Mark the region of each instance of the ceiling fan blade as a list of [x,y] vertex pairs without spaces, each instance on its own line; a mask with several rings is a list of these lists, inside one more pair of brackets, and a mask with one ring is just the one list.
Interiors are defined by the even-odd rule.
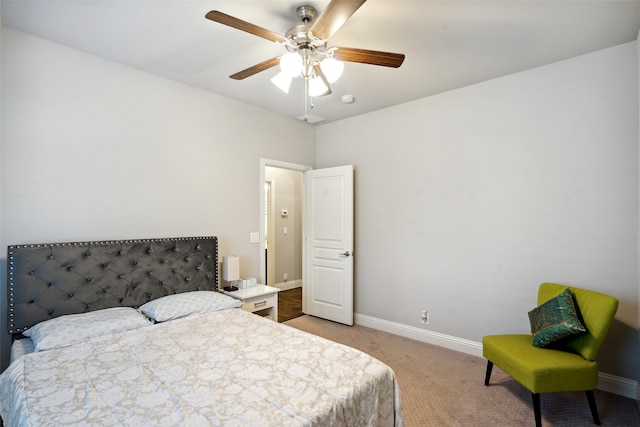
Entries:
[[234,74],[228,77],[237,80],[242,80],[253,75],[271,68],[279,64],[280,57],[276,57],[267,60]]
[[275,42],[285,42],[285,37],[279,34],[242,20],[218,11],[214,10],[207,13],[205,17],[208,19],[231,27]]
[[332,92],[330,85],[326,77],[317,63],[313,68],[314,68],[315,73],[322,79],[327,88],[327,91],[317,96],[325,96],[331,94]]
[[346,21],[355,11],[359,9],[366,0],[332,0],[317,19],[316,19],[311,28],[311,32],[315,37],[326,40],[334,34]]
[[405,58],[404,54],[377,51],[362,49],[360,49],[339,47],[334,51],[333,56],[337,59],[349,62],[353,62],[397,68],[401,66]]

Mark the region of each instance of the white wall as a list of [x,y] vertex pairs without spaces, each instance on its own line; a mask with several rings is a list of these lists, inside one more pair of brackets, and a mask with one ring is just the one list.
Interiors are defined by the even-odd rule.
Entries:
[[[241,256],[241,275],[259,277],[259,244],[249,244],[249,234],[260,229],[260,157],[314,165],[315,130],[311,126],[194,88],[142,72],[3,27],[2,32],[2,119],[1,188],[2,200],[0,245],[4,248],[11,244],[134,238],[210,235],[220,236],[220,256],[232,253]],[[6,331],[6,254],[3,250],[0,299],[2,331]],[[7,340],[3,339],[3,367],[6,362]]]
[[634,42],[573,59],[338,122],[318,126],[316,167],[354,164],[356,169],[356,313],[420,328],[420,310],[425,309],[431,313],[430,331],[478,342],[487,334],[530,331],[527,312],[536,305],[537,285],[547,280],[585,287],[611,294],[621,301],[615,324],[601,354],[601,370],[625,378],[638,379],[638,101],[637,50]]

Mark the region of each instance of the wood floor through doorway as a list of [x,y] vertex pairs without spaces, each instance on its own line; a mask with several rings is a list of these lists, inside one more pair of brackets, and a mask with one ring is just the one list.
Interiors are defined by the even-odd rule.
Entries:
[[302,287],[291,289],[278,292],[278,322],[283,322],[303,315],[302,308]]

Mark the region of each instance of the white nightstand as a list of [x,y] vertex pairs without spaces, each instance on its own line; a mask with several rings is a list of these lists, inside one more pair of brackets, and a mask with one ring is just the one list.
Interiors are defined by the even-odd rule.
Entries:
[[277,322],[278,320],[278,296],[279,288],[263,285],[257,285],[251,288],[239,289],[235,291],[223,291],[224,294],[240,300],[243,302],[242,309],[265,316]]

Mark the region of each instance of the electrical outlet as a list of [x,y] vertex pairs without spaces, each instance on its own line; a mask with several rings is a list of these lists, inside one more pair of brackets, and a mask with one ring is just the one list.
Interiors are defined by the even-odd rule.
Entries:
[[287,273],[284,273],[284,281],[286,282],[288,280],[288,276]]
[[427,310],[423,310],[421,313],[421,323],[425,325],[429,325],[430,317],[430,316]]

